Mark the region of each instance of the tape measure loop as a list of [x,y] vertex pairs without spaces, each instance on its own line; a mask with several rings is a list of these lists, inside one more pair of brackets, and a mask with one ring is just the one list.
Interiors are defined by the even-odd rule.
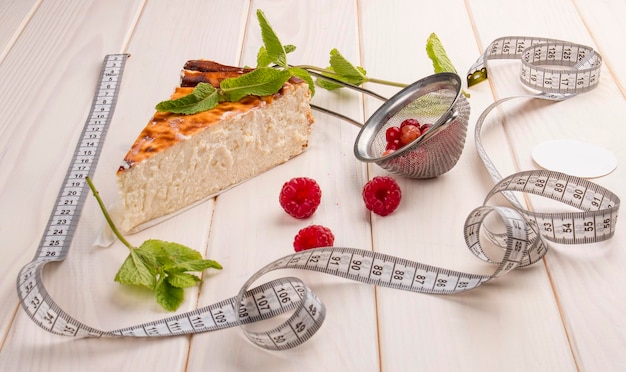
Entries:
[[[556,39],[521,36],[510,36],[496,39],[486,48],[482,56],[471,66],[467,75],[467,85],[471,86],[487,79],[488,74],[487,61],[495,59],[521,59],[520,80],[524,85],[539,92],[565,94],[575,94],[589,91],[593,89],[599,84],[602,58],[592,47]],[[558,68],[551,68],[546,66],[554,66]]]

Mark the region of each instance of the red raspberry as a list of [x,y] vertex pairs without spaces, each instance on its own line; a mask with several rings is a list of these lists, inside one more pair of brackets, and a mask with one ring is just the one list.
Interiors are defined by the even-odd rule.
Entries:
[[386,176],[377,176],[367,182],[363,189],[362,194],[367,209],[381,216],[385,216],[393,212],[398,206],[401,200],[401,189],[393,178]]
[[334,243],[334,236],[331,230],[326,227],[319,225],[310,225],[300,230],[297,234],[294,239],[293,245],[296,252],[308,249],[322,247],[331,247]]
[[308,218],[315,212],[321,201],[321,189],[315,180],[305,177],[299,177],[292,179],[284,184],[279,195],[279,202],[285,212],[294,217],[300,219]]

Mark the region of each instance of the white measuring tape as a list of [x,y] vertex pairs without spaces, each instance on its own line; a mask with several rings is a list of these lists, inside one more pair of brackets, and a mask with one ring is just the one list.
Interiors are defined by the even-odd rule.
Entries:
[[[91,113],[48,224],[47,230],[33,260],[23,267],[17,279],[17,290],[23,308],[31,319],[43,329],[59,335],[100,337],[106,336],[153,337],[207,332],[238,326],[255,345],[272,350],[288,349],[304,343],[320,328],[325,316],[325,306],[306,285],[297,278],[281,278],[250,288],[261,277],[273,270],[293,268],[316,271],[374,285],[421,293],[452,294],[473,289],[520,266],[525,266],[537,261],[548,251],[544,240],[573,244],[602,241],[614,235],[620,199],[610,191],[586,180],[551,171],[528,171],[501,178],[480,143],[480,135],[476,136],[479,153],[496,184],[485,200],[485,204],[470,213],[464,227],[465,240],[471,252],[481,259],[495,264],[496,268],[491,275],[470,274],[424,264],[368,250],[334,247],[313,249],[285,256],[267,265],[252,276],[236,296],[208,306],[155,321],[110,331],[98,330],[80,322],[63,311],[46,292],[41,276],[43,266],[49,262],[62,260],[66,257],[85,197],[89,190],[84,180],[94,170],[107,127],[111,119],[127,54],[106,56]],[[549,46],[538,43],[547,39],[505,38],[492,46],[470,71],[467,79],[477,83],[479,77],[486,78],[486,59],[501,58],[503,53],[515,58],[520,53],[510,54],[510,42],[527,45],[527,40],[539,40],[533,47],[546,49],[546,56],[553,55]],[[527,192],[547,197],[581,209],[576,213],[537,213],[525,210],[512,192]],[[484,219],[493,212],[501,218],[506,228],[506,234],[494,234],[482,228]],[[480,238],[481,232],[505,250],[502,259],[491,259],[483,249]],[[563,43],[555,58],[566,61],[565,56],[575,55],[579,62],[590,63],[589,50],[581,54],[580,49],[568,49],[569,43]],[[252,331],[246,325],[278,316],[287,317],[282,323],[264,331]],[[547,74],[541,66],[532,61],[526,74],[532,82],[534,76],[541,76],[545,85],[547,76],[563,85],[563,78]],[[566,89],[566,95],[588,90],[597,84],[598,70],[584,77],[580,90]],[[486,206],[487,201],[501,192],[513,203],[514,208]],[[483,120],[492,107],[481,116],[476,130],[479,135]],[[562,91],[551,91],[547,93],[561,95]],[[528,57],[537,55],[531,49]],[[599,62],[593,69],[599,70]]]

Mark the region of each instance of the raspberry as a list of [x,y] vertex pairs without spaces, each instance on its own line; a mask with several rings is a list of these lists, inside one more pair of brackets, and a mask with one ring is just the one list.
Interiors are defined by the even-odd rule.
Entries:
[[302,219],[310,217],[315,212],[321,201],[321,189],[315,180],[305,177],[292,178],[292,179],[284,184],[279,195],[279,202],[285,212],[295,218]]
[[385,216],[393,212],[398,206],[401,200],[401,189],[393,178],[386,176],[377,176],[367,182],[363,189],[362,194],[367,209],[381,216]]
[[322,247],[331,247],[334,243],[334,235],[330,229],[321,225],[310,225],[300,230],[295,237],[293,242],[294,250],[297,252],[308,249]]

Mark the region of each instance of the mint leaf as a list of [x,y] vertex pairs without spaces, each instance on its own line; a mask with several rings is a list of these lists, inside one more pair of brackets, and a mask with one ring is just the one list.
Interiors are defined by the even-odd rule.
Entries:
[[87,176],[86,180],[103,213],[106,220],[114,234],[131,251],[118,271],[114,280],[124,285],[133,285],[142,286],[155,291],[157,301],[165,310],[172,311],[177,309],[183,301],[184,295],[183,289],[201,283],[201,278],[195,275],[186,273],[186,271],[200,272],[210,268],[223,269],[220,264],[212,260],[204,260],[199,252],[180,244],[153,239],[146,240],[139,248],[133,247],[121,234],[115,225],[89,176]]
[[237,101],[246,96],[251,95],[264,96],[271,95],[279,91],[287,80],[292,76],[289,70],[283,70],[266,67],[262,67],[235,78],[229,78],[222,81],[220,85],[226,99],[230,101]]
[[184,290],[181,288],[173,286],[164,276],[158,282],[155,289],[157,302],[160,305],[165,309],[169,311],[173,311],[177,310],[182,303],[184,299]]
[[341,76],[342,80],[347,81],[355,85],[359,85],[366,81],[366,71],[361,67],[352,65],[336,48],[331,50],[330,55],[330,65],[335,73]]
[[[268,67],[275,62],[270,57],[267,52],[265,46],[261,46],[257,54],[257,67]],[[293,52],[297,48],[293,45],[288,44],[284,46],[285,53],[287,54]]]
[[289,70],[290,74],[299,78],[307,82],[312,96],[315,94],[315,84],[309,72],[302,68],[294,67],[290,67]]
[[212,109],[219,103],[219,95],[217,89],[208,83],[199,83],[194,89],[192,93],[174,100],[162,101],[155,106],[156,110],[162,112],[169,112],[188,115]]
[[284,49],[286,53],[287,54],[288,54],[296,50],[296,46],[291,44],[286,44],[288,45],[284,45]]
[[[426,51],[428,56],[431,60],[434,68],[434,73],[448,72],[457,73],[455,68],[448,56],[442,43],[438,37],[435,33],[431,33],[427,40]],[[463,93],[467,98],[471,95],[464,90],[463,89]]]
[[188,271],[195,272],[201,272],[209,268],[212,268],[220,270],[222,267],[219,263],[213,260],[192,260],[185,262],[181,262],[167,266],[165,269],[168,273],[184,272]]
[[[323,75],[354,85],[360,85],[367,81],[366,70],[359,66],[355,66],[351,63],[335,48],[330,51],[330,59],[329,61],[330,65],[326,70],[331,72],[322,73]],[[343,87],[342,85],[321,78],[316,80],[319,87],[329,90],[334,90]]]
[[257,11],[257,17],[261,30],[261,34],[267,56],[265,58],[281,67],[288,68],[286,56],[287,52],[280,41],[278,37],[267,20],[263,12],[259,8]]
[[202,260],[202,257],[200,253],[192,249],[181,244],[170,242],[155,239],[151,239],[144,242],[139,248],[150,252],[156,259],[159,266],[171,265],[173,263],[198,260]]
[[447,72],[451,72],[456,73],[456,69],[454,67],[447,54],[443,45],[438,37],[435,33],[431,33],[427,40],[426,49],[428,56],[432,61],[435,73]]
[[167,275],[167,280],[171,286],[178,288],[185,288],[192,287],[198,284],[202,280],[197,276],[192,274],[184,273],[172,273]]
[[235,78],[226,79],[221,82],[218,90],[206,83],[199,83],[191,94],[174,100],[163,101],[156,105],[157,111],[188,115],[212,109],[222,102],[226,101],[235,102],[249,95],[264,96],[272,95],[279,91],[282,87],[292,76],[296,76],[306,81],[313,95],[315,91],[314,82],[306,69],[290,67],[287,62],[287,54],[295,51],[296,47],[290,44],[283,46],[261,9],[257,10],[257,16],[261,30],[261,34],[264,45],[260,48],[257,54],[257,66],[255,70]]
[[142,286],[150,289],[154,289],[156,281],[153,268],[144,261],[144,257],[147,255],[138,254],[137,249],[132,249],[117,273],[114,280],[124,285],[131,285]]

